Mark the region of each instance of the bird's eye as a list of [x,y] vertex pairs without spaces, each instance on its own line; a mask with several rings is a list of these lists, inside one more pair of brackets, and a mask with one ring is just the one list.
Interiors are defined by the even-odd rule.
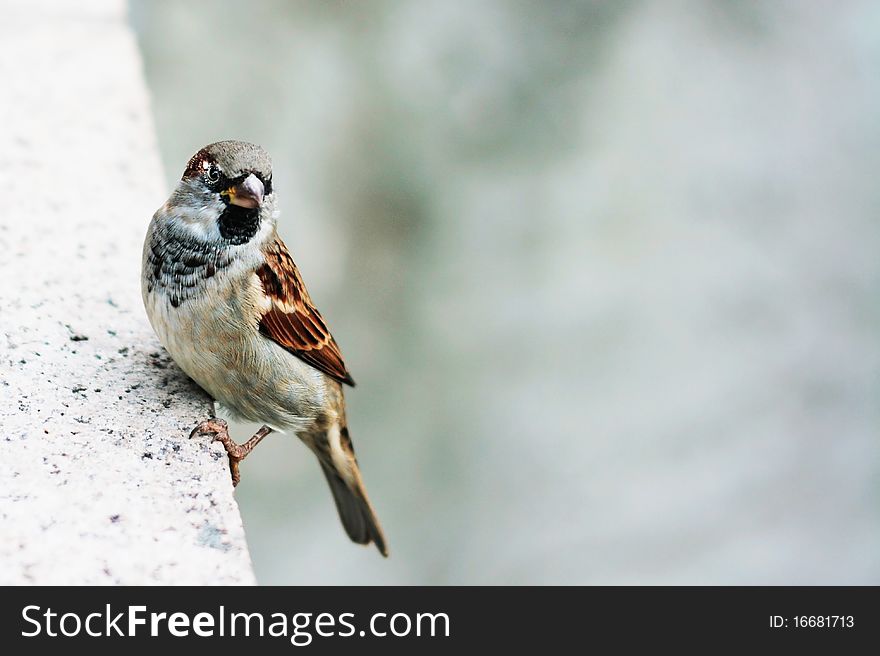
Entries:
[[273,190],[272,181],[271,175],[264,181],[264,194],[267,195],[271,194]]
[[220,181],[221,174],[218,168],[214,165],[210,165],[205,171],[204,176],[207,182],[214,184]]

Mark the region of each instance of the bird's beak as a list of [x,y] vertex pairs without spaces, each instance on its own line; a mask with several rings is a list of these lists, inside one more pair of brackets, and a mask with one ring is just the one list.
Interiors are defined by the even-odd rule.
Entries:
[[229,197],[229,203],[246,208],[254,208],[258,207],[262,204],[264,193],[264,185],[256,175],[250,174],[239,184],[231,187],[221,194]]

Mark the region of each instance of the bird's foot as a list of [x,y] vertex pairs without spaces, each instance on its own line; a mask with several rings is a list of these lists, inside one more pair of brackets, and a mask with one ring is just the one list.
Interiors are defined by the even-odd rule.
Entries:
[[239,464],[271,430],[268,426],[264,426],[252,437],[246,442],[240,445],[234,442],[228,432],[228,425],[223,419],[209,419],[196,426],[190,434],[190,438],[200,435],[214,434],[213,440],[221,443],[227,452],[233,486],[237,486],[240,480]]
[[237,486],[240,481],[239,463],[245,457],[246,453],[242,453],[242,448],[232,440],[228,432],[228,425],[223,419],[210,419],[202,422],[194,428],[190,435],[190,439],[196,436],[207,435],[213,435],[213,440],[221,443],[224,447],[227,453],[229,460],[229,465],[233,486]]

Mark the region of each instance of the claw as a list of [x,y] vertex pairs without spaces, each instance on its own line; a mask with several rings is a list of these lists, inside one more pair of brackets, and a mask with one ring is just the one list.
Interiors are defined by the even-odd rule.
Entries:
[[233,486],[237,486],[240,481],[239,464],[265,436],[273,430],[267,426],[263,426],[252,438],[242,445],[236,444],[229,435],[227,423],[221,419],[210,419],[200,423],[190,433],[190,439],[198,435],[213,434],[212,442],[220,442],[224,447],[227,453]]
[[189,440],[194,437],[208,434],[212,434],[216,435],[222,433],[227,432],[228,426],[224,420],[220,419],[210,419],[202,422],[195,427],[191,432],[189,436]]

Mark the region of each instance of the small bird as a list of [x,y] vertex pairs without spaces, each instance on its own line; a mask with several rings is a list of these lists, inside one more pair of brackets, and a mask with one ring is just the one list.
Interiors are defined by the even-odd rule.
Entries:
[[234,417],[263,424],[259,431],[242,445],[231,440],[226,422],[215,418],[201,422],[189,436],[213,435],[227,450],[233,486],[240,481],[239,463],[272,431],[295,433],[316,455],[330,487],[343,525],[350,539],[359,544],[373,543],[384,557],[388,555],[384,534],[366,493],[349,434],[342,384],[354,385],[337,344],[310,297],[292,257],[276,231],[277,212],[270,157],[260,146],[240,141],[222,141],[205,146],[192,157],[171,196],[153,216],[144,243],[142,266],[142,293],[147,315],[160,341],[181,369]]

